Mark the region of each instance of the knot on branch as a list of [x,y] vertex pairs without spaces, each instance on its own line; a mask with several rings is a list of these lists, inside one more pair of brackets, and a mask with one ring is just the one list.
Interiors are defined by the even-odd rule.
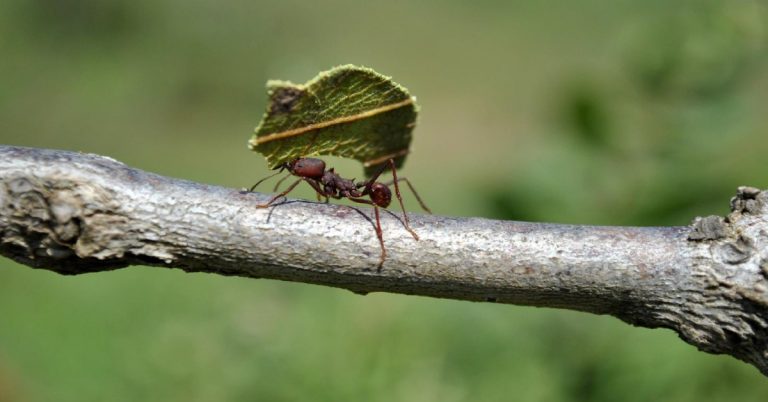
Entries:
[[762,191],[758,188],[743,186],[738,187],[736,196],[732,197],[730,201],[731,215],[738,214],[748,214],[757,215],[764,212],[764,208],[768,205],[768,191]]
[[688,236],[688,240],[698,241],[722,239],[734,235],[733,226],[743,215],[752,215],[757,216],[765,212],[764,210],[768,204],[768,191],[762,191],[753,187],[742,186],[738,187],[736,196],[732,197],[730,201],[730,206],[731,212],[728,216],[724,217],[713,215],[705,217],[696,217],[692,224],[691,230]]
[[768,233],[765,229],[768,200],[768,192],[751,187],[739,187],[736,196],[730,200],[731,213],[725,217],[715,216],[699,217],[694,220],[687,240],[699,244],[694,247],[694,263],[692,276],[705,290],[703,294],[695,294],[691,304],[702,308],[682,312],[680,332],[682,337],[702,350],[713,353],[727,353],[754,364],[764,372],[768,373],[768,289],[766,283],[768,276]]
[[90,229],[95,221],[100,221],[107,226],[114,229],[113,234],[117,236],[123,219],[113,213],[115,208],[108,207],[112,198],[104,189],[59,177],[54,180],[47,180],[28,174],[23,174],[0,181],[0,211],[5,212],[0,217],[4,230],[0,234],[2,243],[9,245],[10,257],[20,262],[36,267],[44,267],[63,274],[81,273],[83,269],[83,257],[88,261],[87,265],[100,270],[109,265],[104,259],[112,252],[103,248],[101,239],[95,242],[94,236],[103,236],[105,233],[95,233]]
[[747,230],[759,223],[764,223],[768,214],[768,191],[762,191],[753,187],[742,186],[737,189],[737,193],[730,201],[731,213],[725,217],[715,216],[699,217],[695,218],[688,236],[690,241],[713,241],[722,240],[713,247],[713,254],[717,261],[732,265],[744,263],[756,256],[756,265],[764,277],[768,280],[768,248],[760,238],[768,237],[768,233],[763,230]]

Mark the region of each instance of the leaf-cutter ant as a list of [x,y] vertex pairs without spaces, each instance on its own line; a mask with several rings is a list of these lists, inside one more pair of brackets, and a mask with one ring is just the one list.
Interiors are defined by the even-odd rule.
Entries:
[[[343,178],[331,168],[327,170],[324,160],[313,158],[298,158],[275,167],[280,171],[259,181],[250,188],[251,193],[262,182],[286,170],[292,175],[299,178],[283,191],[275,195],[265,203],[255,206],[259,208],[265,208],[270,206],[276,201],[289,193],[302,181],[307,182],[316,192],[319,197],[325,197],[327,203],[328,198],[341,199],[345,198],[357,203],[373,205],[376,221],[376,232],[381,248],[381,254],[378,269],[380,270],[386,258],[386,253],[381,226],[379,208],[387,208],[391,202],[391,195],[390,185],[394,185],[396,196],[403,212],[403,226],[412,235],[414,239],[419,240],[418,235],[410,226],[408,217],[404,207],[398,184],[400,181],[404,181],[411,190],[422,208],[427,212],[432,213],[421,199],[413,186],[406,177],[397,177],[394,159],[387,160],[379,171],[368,180],[360,182]],[[386,183],[376,181],[388,166],[392,172],[394,179]]]

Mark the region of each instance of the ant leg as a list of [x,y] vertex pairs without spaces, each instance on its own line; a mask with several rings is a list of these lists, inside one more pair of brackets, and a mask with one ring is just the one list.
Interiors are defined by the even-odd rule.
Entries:
[[366,195],[370,193],[373,185],[381,174],[385,171],[387,165],[382,164],[381,168],[368,180],[364,182],[360,183],[355,186],[358,188],[364,188],[362,194]]
[[408,179],[404,177],[401,177],[396,180],[392,180],[383,184],[387,185],[387,186],[395,184],[401,181],[405,181],[408,186],[421,206],[427,213],[432,214],[431,210],[427,207],[418,194],[414,187]]
[[[342,198],[338,196],[334,196],[334,194],[330,193],[321,187],[320,183],[317,180],[308,178],[301,178],[305,181],[316,191],[316,195],[319,202],[329,203],[329,197]],[[323,200],[324,197],[324,202]]]
[[[395,189],[395,193],[400,205],[403,212],[404,220],[404,225],[406,229],[411,233],[416,240],[420,240],[418,236],[413,230],[410,226],[410,223],[406,212],[404,206],[398,184],[398,179],[396,173],[396,169],[394,163],[394,159],[389,159],[388,163],[391,169],[393,177],[393,182]],[[421,207],[424,207],[423,202]],[[414,189],[411,187],[412,191]]]
[[376,271],[381,271],[383,265],[386,258],[386,249],[384,245],[383,239],[383,235],[380,222],[380,218],[379,207],[374,205],[374,209],[376,220],[376,231],[379,242],[380,242],[381,250],[380,260]]
[[329,195],[320,185],[320,184],[317,180],[308,178],[303,178],[301,179],[305,181],[316,191],[317,199],[318,197],[318,202],[322,200],[321,199],[323,196],[325,199],[325,203],[328,203],[328,199]]
[[273,189],[273,192],[277,192],[280,186],[287,178],[291,176],[290,172],[289,174],[288,174],[279,180],[278,181],[275,185]]
[[256,208],[266,208],[268,207],[278,199],[285,196],[286,195],[291,191],[300,183],[305,179],[299,179],[292,184],[284,191],[272,197],[268,202],[264,204],[256,205]]
[[319,191],[316,193],[318,202],[323,202],[321,203],[328,204],[329,202],[329,196]]
[[249,188],[248,192],[254,192],[255,188],[260,184],[268,179],[273,177],[281,173],[282,173],[283,169],[282,167],[278,172],[275,173],[263,178],[260,180],[255,184]]
[[373,205],[376,219],[376,228],[375,228],[378,239],[380,243],[381,251],[380,260],[376,271],[381,271],[382,267],[387,255],[386,250],[383,239],[383,233],[381,228],[379,208],[376,204],[369,200],[359,198],[349,197],[348,199],[351,201],[364,204]]

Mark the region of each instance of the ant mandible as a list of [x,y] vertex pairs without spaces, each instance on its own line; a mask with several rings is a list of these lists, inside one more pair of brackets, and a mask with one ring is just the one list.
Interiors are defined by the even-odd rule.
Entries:
[[[381,226],[379,208],[387,208],[391,202],[391,191],[388,185],[394,185],[396,196],[403,212],[403,226],[415,239],[419,240],[418,234],[412,229],[405,209],[397,182],[403,181],[407,184],[423,209],[431,214],[430,210],[421,199],[413,186],[406,177],[397,177],[394,159],[388,159],[379,171],[368,180],[357,183],[353,180],[343,178],[331,168],[327,170],[325,162],[320,159],[303,157],[284,163],[275,168],[280,171],[261,180],[248,189],[251,193],[263,181],[286,170],[292,175],[299,178],[282,192],[275,195],[264,204],[257,205],[256,208],[266,208],[270,206],[277,200],[291,192],[300,182],[305,181],[315,190],[319,197],[326,197],[326,203],[329,198],[340,199],[345,198],[357,203],[373,205],[376,219],[376,232],[381,248],[381,254],[378,269],[380,270],[386,258],[386,253]],[[386,169],[388,165],[394,177],[390,182],[383,183],[376,181]]]

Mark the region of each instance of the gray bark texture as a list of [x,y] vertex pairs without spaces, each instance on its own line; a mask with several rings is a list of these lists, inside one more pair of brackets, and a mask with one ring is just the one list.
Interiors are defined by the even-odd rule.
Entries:
[[264,210],[253,206],[267,201],[266,195],[169,178],[138,170],[106,157],[65,151],[0,146],[0,254],[20,263],[65,274],[78,274],[138,265],[146,265],[253,278],[267,278],[334,286],[362,294],[378,291],[456,299],[563,308],[614,316],[635,326],[671,328],[685,341],[708,353],[731,355],[755,366],[768,376],[768,192],[741,186],[730,204],[732,212],[725,217],[696,218],[689,227],[599,227],[444,217],[412,214],[412,226],[421,238],[417,241],[407,232],[395,214],[381,214],[388,257],[381,270],[377,269],[380,250],[369,209],[293,200]]

